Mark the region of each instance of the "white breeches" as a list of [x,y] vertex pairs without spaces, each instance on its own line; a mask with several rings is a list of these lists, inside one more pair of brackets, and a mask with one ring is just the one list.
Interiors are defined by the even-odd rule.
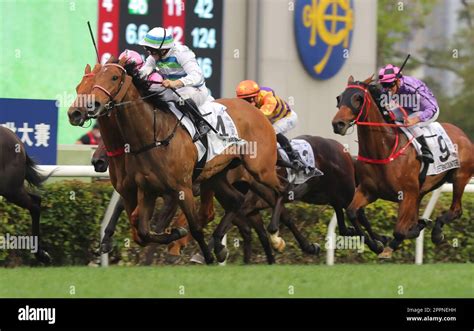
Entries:
[[[436,112],[432,118],[427,121],[421,122],[409,127],[407,127],[407,130],[416,138],[417,138],[423,135],[423,130],[420,128],[427,126],[432,123],[436,121],[439,115],[439,107]],[[419,115],[415,112],[410,115],[407,117],[411,118]]]
[[272,124],[276,133],[277,134],[281,133],[283,134],[287,133],[289,131],[294,128],[297,124],[298,118],[297,114],[292,110],[291,111],[288,115]]

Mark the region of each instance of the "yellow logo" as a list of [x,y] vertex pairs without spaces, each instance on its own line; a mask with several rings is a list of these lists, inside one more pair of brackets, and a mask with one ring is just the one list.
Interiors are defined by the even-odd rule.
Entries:
[[[322,72],[326,66],[331,55],[334,47],[342,43],[343,47],[347,48],[349,44],[350,31],[353,29],[353,11],[350,6],[350,0],[320,0],[318,5],[318,0],[312,0],[312,4],[303,6],[302,17],[304,26],[311,29],[309,43],[313,48],[316,44],[318,33],[321,40],[328,46],[322,59],[313,67],[314,71],[318,74]],[[344,28],[336,30],[338,22],[344,22]],[[338,15],[338,5],[344,12],[344,16]],[[326,22],[330,22],[330,30],[327,29]]]

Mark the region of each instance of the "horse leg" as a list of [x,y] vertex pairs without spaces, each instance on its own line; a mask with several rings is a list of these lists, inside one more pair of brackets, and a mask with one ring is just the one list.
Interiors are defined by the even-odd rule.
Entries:
[[371,238],[375,239],[377,241],[381,242],[384,246],[388,244],[390,238],[384,235],[380,235],[374,232],[369,221],[368,220],[366,215],[365,214],[365,210],[362,208],[357,211],[357,216],[359,220],[361,225],[366,229]]
[[7,200],[19,206],[28,210],[31,216],[32,220],[32,235],[37,238],[37,250],[35,254],[36,259],[41,263],[50,264],[52,260],[49,254],[42,248],[40,236],[40,224],[41,202],[41,197],[37,195],[32,193],[28,193],[24,187],[22,186],[19,191],[5,196]]
[[254,212],[254,213],[247,215],[247,219],[250,221],[258,236],[266,255],[268,264],[274,264],[275,260],[269,239],[268,239],[264,224],[260,214],[258,211]]
[[346,208],[346,213],[351,223],[354,227],[358,235],[362,237],[364,241],[368,246],[374,253],[378,254],[382,252],[384,248],[383,244],[377,240],[373,240],[369,235],[365,233],[361,226],[359,222],[358,216],[359,210],[363,208],[367,205],[374,201],[361,191],[359,186],[356,190],[354,197],[350,205]]
[[[283,204],[283,196],[275,197],[275,193],[262,184],[252,179],[249,183],[250,189],[253,190],[246,195],[246,200],[251,201],[255,198],[252,194],[252,192],[256,194],[267,203],[269,207],[273,206],[274,210],[273,212],[271,221],[266,230],[270,233],[270,238],[273,248],[282,253],[286,245],[285,241],[279,235],[279,219],[281,215]],[[250,213],[253,210],[249,209],[243,213],[246,214]]]
[[153,214],[156,200],[157,196],[154,194],[146,194],[141,188],[138,191],[138,234],[141,240],[145,243],[149,243],[151,242],[161,244],[168,244],[173,241],[181,238],[187,234],[187,231],[183,228],[172,229],[170,233],[156,233],[150,229],[150,221]]
[[333,208],[336,214],[338,229],[339,227],[339,234],[342,236],[356,236],[355,228],[351,227],[347,227],[345,223],[344,214],[344,212],[342,208],[338,206],[333,206]]
[[471,179],[472,174],[468,173],[461,173],[459,170],[454,173],[453,184],[453,192],[452,203],[449,210],[441,216],[436,219],[434,227],[431,234],[432,243],[439,244],[443,241],[444,237],[442,230],[443,225],[451,222],[455,219],[462,217],[462,196],[464,192],[465,187]]
[[124,202],[121,197],[118,202],[113,211],[111,218],[104,231],[104,236],[100,244],[100,248],[99,249],[98,254],[106,254],[111,251],[113,247],[113,243],[112,238],[114,234],[118,220],[121,214],[125,207]]
[[391,258],[393,253],[405,239],[406,239],[410,229],[411,228],[416,225],[418,218],[418,197],[419,193],[415,192],[414,194],[406,194],[399,204],[398,219],[393,233],[394,237],[389,243],[387,247],[385,247],[383,252],[379,254],[379,258],[386,259]]
[[152,216],[153,221],[152,221],[155,225],[155,232],[159,233],[163,232],[170,224],[178,208],[178,203],[176,198],[171,195],[163,195],[163,207],[158,213],[154,213],[153,218]]
[[316,243],[310,243],[307,238],[303,236],[289,216],[288,212],[285,208],[282,210],[281,219],[282,223],[291,231],[298,243],[302,251],[305,253],[313,255],[319,255],[320,251],[320,246]]
[[243,240],[243,248],[244,254],[243,256],[244,264],[250,264],[252,251],[251,240],[252,242],[251,230],[250,226],[246,223],[246,220],[241,218],[242,217],[235,217],[233,220],[233,224],[237,226]]
[[205,260],[207,264],[213,263],[213,258],[209,248],[205,241],[203,230],[202,231],[203,226],[198,221],[192,189],[191,187],[186,187],[180,190],[179,189],[181,199],[178,200],[181,209],[184,213],[186,217],[191,234],[198,244],[203,254]]

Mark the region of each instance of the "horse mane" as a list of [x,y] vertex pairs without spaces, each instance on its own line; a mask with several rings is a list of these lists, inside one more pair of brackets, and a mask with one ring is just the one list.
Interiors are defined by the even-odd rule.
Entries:
[[[162,99],[162,95],[159,93],[153,92],[149,90],[150,86],[154,83],[151,83],[145,79],[142,79],[139,74],[139,72],[134,63],[126,63],[122,65],[126,71],[128,75],[132,77],[132,82],[135,87],[138,91],[141,96],[146,98],[142,100],[148,103],[154,107],[164,111],[170,111],[170,109],[167,102]],[[118,59],[115,59],[109,63],[115,63],[120,64]]]
[[384,109],[385,108],[381,106],[381,101],[383,93],[380,85],[375,83],[371,83],[367,84],[368,83],[358,81],[356,84],[365,87],[369,92],[376,104],[381,113],[383,114]]

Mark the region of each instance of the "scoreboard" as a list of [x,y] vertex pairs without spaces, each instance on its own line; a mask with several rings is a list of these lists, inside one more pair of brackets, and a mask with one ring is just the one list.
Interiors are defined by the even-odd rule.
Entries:
[[106,62],[111,55],[117,57],[124,49],[130,49],[139,52],[144,57],[148,56],[138,42],[143,39],[146,33],[154,27],[163,27],[172,32],[176,43],[185,44],[196,54],[196,58],[206,80],[206,85],[214,98],[219,98],[221,91],[222,36],[223,0],[98,0],[99,11],[98,28],[98,46],[101,63]]

